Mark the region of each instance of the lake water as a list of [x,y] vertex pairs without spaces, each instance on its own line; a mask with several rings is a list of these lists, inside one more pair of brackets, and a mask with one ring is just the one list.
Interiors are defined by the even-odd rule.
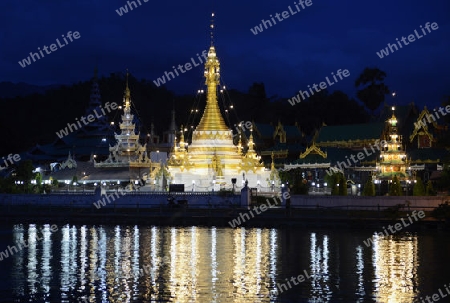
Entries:
[[412,234],[404,233],[394,236],[375,236],[369,248],[363,242],[373,235],[373,231],[309,229],[220,228],[208,227],[94,226],[16,224],[0,227],[0,276],[1,302],[237,302],[396,302],[400,303],[419,302],[427,296],[439,295],[439,302],[450,302],[450,248],[449,233],[434,230]]

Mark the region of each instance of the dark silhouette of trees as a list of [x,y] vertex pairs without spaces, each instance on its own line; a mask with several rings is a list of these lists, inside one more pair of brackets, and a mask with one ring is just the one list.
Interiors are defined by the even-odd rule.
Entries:
[[425,196],[426,193],[424,185],[422,179],[419,177],[417,177],[416,182],[414,185],[413,190],[413,195],[416,196]]
[[[369,121],[369,116],[364,107],[341,91],[329,92],[325,89],[292,107],[285,97],[267,96],[264,83],[253,83],[245,93],[231,88],[218,93],[218,101],[227,123],[230,128],[241,121],[254,121],[260,123],[271,123],[275,124],[279,121],[285,125],[292,125],[297,122],[302,132],[307,136],[312,134],[324,124],[329,125],[363,123]],[[92,85],[91,80],[49,89],[44,93],[12,98],[0,98],[3,106],[0,116],[0,126],[7,134],[8,144],[0,145],[0,155],[28,150],[37,144],[48,144],[56,139],[56,132],[83,116],[89,103]],[[177,95],[162,86],[158,87],[151,81],[143,79],[139,80],[129,74],[129,86],[131,91],[132,109],[142,135],[149,133],[153,122],[156,133],[162,138],[162,133],[169,128],[172,108],[176,110],[176,120],[178,127],[196,126],[201,118],[206,100],[205,94],[195,95]],[[113,102],[122,105],[126,77],[125,73],[113,73],[98,79],[102,103]],[[120,117],[120,111],[108,113],[108,121],[114,121],[117,127]],[[10,113],[16,113],[20,110],[20,115]],[[194,109],[194,116],[190,113]]]
[[385,72],[380,70],[377,68],[371,68],[367,67],[357,79],[355,82],[355,86],[358,90],[357,91],[357,96],[363,103],[373,114],[375,111],[385,99],[385,95],[390,93],[388,87],[384,84],[384,80],[386,76]]

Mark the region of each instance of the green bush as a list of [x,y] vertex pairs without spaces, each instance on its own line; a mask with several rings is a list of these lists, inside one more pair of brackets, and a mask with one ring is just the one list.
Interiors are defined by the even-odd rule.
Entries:
[[342,174],[340,174],[339,179],[339,195],[344,196],[346,196],[348,192],[347,191],[347,182],[345,176]]
[[330,175],[327,174],[324,179],[327,183],[328,187],[332,188],[331,195],[343,195],[343,196],[347,195],[347,185],[345,176],[340,172],[336,172]]
[[428,180],[426,190],[426,195],[428,196],[432,196],[436,195],[436,192],[434,190],[433,185],[431,180]]
[[449,201],[445,201],[443,204],[439,204],[439,206],[432,211],[431,214],[434,218],[441,219],[445,219],[450,218],[450,208]]
[[289,184],[290,192],[291,195],[297,194],[304,195],[308,194],[308,182],[303,178],[302,173],[302,169],[298,168],[297,168],[286,171],[280,171],[279,175],[282,183],[287,184]]
[[421,178],[419,177],[417,177],[416,181],[413,188],[413,196],[425,196],[425,188]]
[[375,188],[375,184],[373,182],[371,176],[367,181],[365,185],[364,186],[362,194],[364,196],[375,196],[376,192]]
[[389,191],[389,195],[392,196],[401,196],[402,194],[402,189],[399,178],[395,175],[392,181]]

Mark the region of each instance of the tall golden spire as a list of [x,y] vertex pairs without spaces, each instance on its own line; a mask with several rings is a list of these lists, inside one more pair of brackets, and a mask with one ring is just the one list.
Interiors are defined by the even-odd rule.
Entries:
[[127,68],[126,81],[126,88],[124,92],[124,102],[126,107],[128,107],[130,106],[129,102],[130,104],[131,95],[130,90],[128,84],[128,79],[129,75],[128,70]]
[[184,130],[183,125],[181,125],[180,133],[181,131],[179,146],[179,151],[184,152],[185,150],[184,132]]
[[211,16],[210,34],[211,42],[211,46],[215,45],[214,44],[214,16],[215,16],[213,12]]
[[[227,131],[229,130],[225,123],[221,113],[218,105],[217,94],[217,87],[220,83],[219,84],[220,76],[220,64],[218,59],[216,55],[215,47],[212,45],[213,41],[212,40],[213,36],[212,31],[214,24],[211,24],[211,45],[208,53],[208,57],[205,66],[204,77],[205,75],[205,83],[207,87],[207,95],[206,106],[202,117],[196,131]],[[214,13],[211,15],[214,16]]]

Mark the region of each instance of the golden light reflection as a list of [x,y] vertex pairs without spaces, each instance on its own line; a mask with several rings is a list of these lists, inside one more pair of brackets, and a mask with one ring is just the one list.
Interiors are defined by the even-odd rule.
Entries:
[[211,292],[213,295],[212,302],[217,302],[218,298],[217,290],[216,287],[216,283],[218,280],[218,273],[217,266],[218,268],[217,255],[217,231],[216,227],[212,227],[211,230],[211,283]]
[[277,260],[270,251],[275,252],[275,248],[271,250],[270,230],[257,228],[246,230],[245,228],[235,229],[233,234],[234,252],[234,258],[233,282],[234,290],[232,295],[235,302],[247,302],[250,300],[253,302],[268,302],[270,295],[269,290],[274,287],[274,281],[275,273],[269,274],[274,267],[270,260]]
[[[89,249],[89,257],[86,263],[89,264],[89,273],[87,277],[89,281],[88,287],[89,289],[89,296],[90,300],[95,299],[95,289],[98,282],[99,276],[99,263],[98,265],[99,257],[99,251],[101,252],[99,245],[99,241],[97,231],[97,229],[93,227],[89,228],[89,230],[85,227],[81,227],[80,237],[85,239],[80,241],[82,246],[84,244],[81,249],[85,250]],[[86,236],[89,234],[89,237]]]
[[385,238],[374,234],[373,241],[373,262],[375,274],[375,278],[374,285],[377,301],[389,303],[412,303],[417,295],[417,291],[415,287],[418,285],[418,275],[417,271],[418,263],[418,240],[417,236],[403,236],[400,238],[395,238],[391,236]]

